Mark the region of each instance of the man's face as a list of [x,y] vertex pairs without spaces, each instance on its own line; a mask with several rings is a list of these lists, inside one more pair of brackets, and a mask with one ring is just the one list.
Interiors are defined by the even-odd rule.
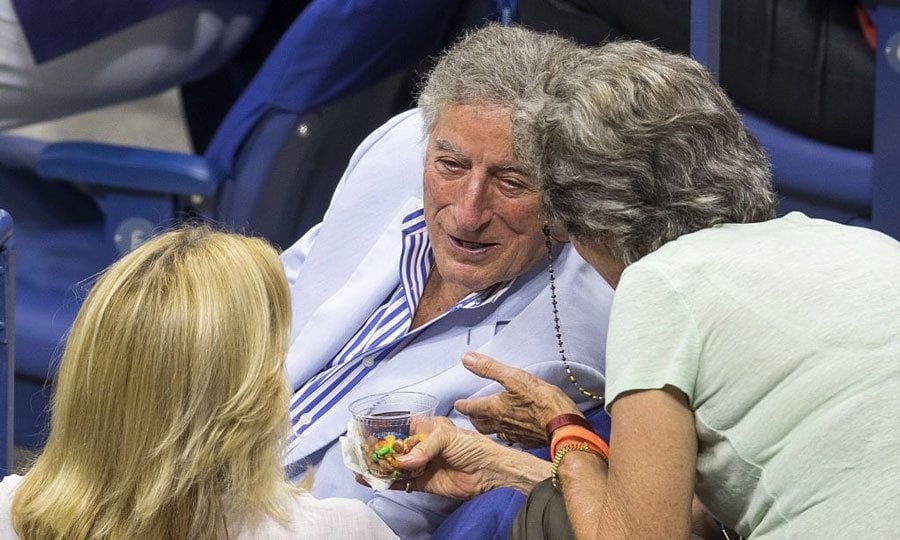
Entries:
[[429,136],[424,169],[424,214],[435,257],[437,270],[444,281],[470,292],[480,290],[522,274],[534,265],[544,254],[544,242],[541,230],[540,195],[537,184],[513,157],[510,116],[508,109],[486,106],[455,105],[445,107],[439,112],[434,129]]

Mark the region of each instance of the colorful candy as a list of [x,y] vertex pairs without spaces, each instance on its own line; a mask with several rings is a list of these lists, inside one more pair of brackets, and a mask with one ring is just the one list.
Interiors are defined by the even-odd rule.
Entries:
[[407,454],[420,442],[426,439],[427,435],[423,434],[412,435],[404,439],[400,438],[393,434],[389,434],[380,439],[370,435],[361,446],[363,454],[367,459],[368,468],[374,475],[385,478],[398,479],[407,472],[400,469],[396,456]]

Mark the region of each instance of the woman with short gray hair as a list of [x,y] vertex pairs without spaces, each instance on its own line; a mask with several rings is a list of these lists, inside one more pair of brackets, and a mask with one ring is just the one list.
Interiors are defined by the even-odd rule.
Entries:
[[[440,493],[444,485],[470,486],[473,495],[502,485],[532,493],[514,528],[513,538],[686,538],[692,533],[693,494],[720,520],[739,534],[756,538],[831,537],[837,538],[888,537],[900,530],[900,453],[896,416],[900,401],[900,244],[884,234],[792,213],[775,220],[768,162],[722,91],[697,62],[638,43],[614,43],[587,52],[575,70],[547,80],[552,99],[543,112],[540,173],[549,224],[568,234],[579,253],[616,289],[607,340],[606,407],[613,419],[609,446],[590,431],[578,409],[558,388],[480,354],[468,353],[462,362],[470,371],[503,384],[505,393],[457,403],[482,433],[497,432],[509,439],[546,428],[553,466],[522,452],[515,461],[481,434],[459,430],[444,422],[404,460],[404,467],[430,466],[413,488]],[[553,479],[531,486],[521,482],[539,470]],[[560,351],[564,355],[565,321],[558,320]],[[566,513],[571,526],[552,517]]]
[[726,96],[702,66],[687,57],[666,53],[639,42],[619,42],[584,51],[579,67],[553,79],[554,100],[548,102],[545,113],[542,174],[545,210],[549,220],[562,224],[569,233],[583,239],[613,239],[625,266],[681,235],[723,223],[751,223],[773,218],[775,202],[767,159]]

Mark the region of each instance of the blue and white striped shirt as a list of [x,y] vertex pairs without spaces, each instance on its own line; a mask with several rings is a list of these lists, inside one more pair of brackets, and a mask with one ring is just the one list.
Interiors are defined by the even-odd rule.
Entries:
[[468,309],[495,302],[508,290],[514,280],[498,283],[482,291],[472,292],[442,315],[411,331],[410,326],[434,260],[425,225],[423,208],[404,216],[402,235],[403,243],[399,267],[399,285],[344,346],[325,368],[296,391],[291,401],[290,412],[293,431],[288,444],[288,455],[299,444],[300,436],[323,415],[340,401],[398,347],[402,347],[427,327],[458,309]]

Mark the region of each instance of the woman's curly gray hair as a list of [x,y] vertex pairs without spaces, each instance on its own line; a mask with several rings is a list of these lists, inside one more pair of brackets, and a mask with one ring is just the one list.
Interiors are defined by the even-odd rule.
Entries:
[[535,32],[521,27],[508,27],[492,24],[467,33],[441,56],[421,89],[417,105],[421,108],[428,133],[433,130],[440,112],[445,106],[462,105],[485,106],[509,109],[515,156],[530,173],[536,172],[539,141],[534,129],[549,97],[546,90],[547,82],[559,72],[571,71],[572,52],[578,50],[577,44],[569,40],[552,34]]
[[538,172],[544,191],[544,210],[549,220],[560,224],[577,240],[610,245],[624,267],[681,235],[719,224],[765,221],[773,216],[775,203],[768,160],[743,123],[728,98],[702,66],[687,57],[663,52],[640,42],[613,42],[597,48],[582,49],[575,67],[550,81],[547,88],[557,99],[547,101],[542,127],[542,157]]

